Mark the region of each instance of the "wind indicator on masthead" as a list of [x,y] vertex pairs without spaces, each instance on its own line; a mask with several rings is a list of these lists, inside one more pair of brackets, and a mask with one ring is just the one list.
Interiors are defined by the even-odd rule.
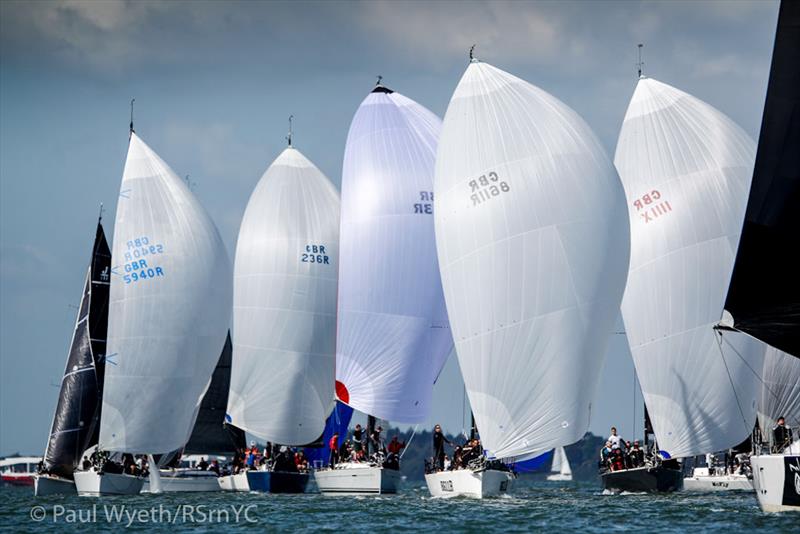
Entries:
[[133,119],[133,115],[135,98],[132,98],[130,104],[130,115],[129,134],[129,138],[134,132],[135,134]]
[[640,43],[636,46],[638,46],[638,61],[636,65],[637,67],[638,73],[638,77],[641,78],[642,76],[642,67],[644,66],[644,62],[642,60],[642,49],[644,45]]
[[288,142],[288,146],[292,148],[292,125],[293,115],[290,115],[288,119],[289,124],[289,128],[288,133],[286,138]]

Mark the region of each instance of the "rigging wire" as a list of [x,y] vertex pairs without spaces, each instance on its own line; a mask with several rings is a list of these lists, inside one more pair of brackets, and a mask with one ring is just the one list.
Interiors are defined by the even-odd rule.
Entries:
[[740,402],[739,397],[733,382],[724,354],[722,347],[722,339],[723,337],[721,331],[715,331],[718,335],[717,343],[722,360],[725,367],[738,408],[742,417],[744,426],[747,432],[751,432],[752,429],[748,427],[746,418]]
[[416,434],[419,424],[415,424],[413,431],[408,441],[402,451],[400,455],[398,460],[402,460],[402,458],[408,449]]
[[[733,345],[726,339],[720,334],[721,339],[727,344],[742,361],[753,374],[759,381],[765,390],[766,389],[774,399],[780,401],[781,397],[775,392],[770,388],[768,384],[758,372],[752,368],[749,363]],[[795,420],[791,422],[796,425],[800,424],[800,421]]]

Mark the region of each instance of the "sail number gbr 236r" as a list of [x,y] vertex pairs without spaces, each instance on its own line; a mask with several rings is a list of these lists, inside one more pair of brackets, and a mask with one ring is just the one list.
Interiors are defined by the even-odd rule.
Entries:
[[476,179],[470,180],[468,184],[471,196],[472,206],[476,206],[509,191],[511,186],[505,181],[501,180],[496,172],[492,171],[482,175]]
[[301,255],[301,262],[329,265],[329,257],[326,253],[326,249],[324,245],[312,244],[305,245],[305,250]]

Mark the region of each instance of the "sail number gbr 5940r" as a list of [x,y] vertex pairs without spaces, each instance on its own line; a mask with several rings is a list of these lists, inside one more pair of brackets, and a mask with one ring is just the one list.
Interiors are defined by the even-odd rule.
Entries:
[[470,198],[472,202],[471,206],[476,206],[509,191],[511,186],[505,181],[501,180],[496,172],[491,171],[475,179],[469,181],[468,185],[470,189]]
[[157,258],[153,258],[163,253],[163,245],[159,243],[154,243],[146,236],[141,236],[126,242],[127,248],[124,254],[125,261],[123,278],[126,284],[129,284],[141,281],[164,276],[164,272],[161,266],[153,265],[154,259],[157,263]]

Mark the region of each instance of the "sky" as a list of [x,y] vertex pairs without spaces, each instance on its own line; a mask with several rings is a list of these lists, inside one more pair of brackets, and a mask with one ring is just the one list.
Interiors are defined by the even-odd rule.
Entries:
[[[114,0],[72,0],[21,2],[0,1],[0,453],[42,453],[49,430],[92,243],[100,203],[104,202],[106,234],[113,235],[113,217],[128,142],[129,102],[134,96],[136,132],[181,176],[186,176],[217,224],[231,254],[243,212],[258,178],[284,147],[288,115],[294,115],[294,144],[339,187],[345,140],[353,113],[381,74],[385,84],[443,116],[450,97],[467,64],[469,47],[476,43],[476,56],[548,91],[576,110],[591,126],[611,156],[636,79],[637,43],[644,43],[644,73],[690,93],[723,111],[756,140],[760,126],[778,9],[774,1],[472,2],[336,2],[161,2]],[[614,423],[625,437],[641,434],[641,394],[636,391],[633,367],[624,333],[612,336],[589,430],[604,435]],[[454,434],[469,423],[457,359],[452,354],[434,390],[434,405],[427,426],[437,421]]]

